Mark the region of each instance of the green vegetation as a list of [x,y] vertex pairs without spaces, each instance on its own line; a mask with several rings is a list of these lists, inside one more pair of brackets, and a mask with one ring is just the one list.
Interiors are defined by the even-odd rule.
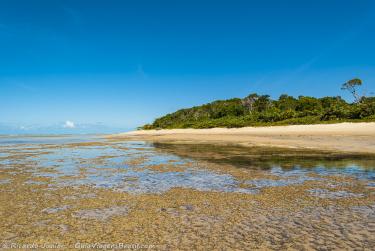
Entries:
[[329,97],[317,98],[306,96],[293,97],[286,94],[281,95],[278,100],[273,100],[267,95],[251,94],[243,99],[237,98],[216,101],[200,106],[180,110],[157,119],[151,124],[145,125],[139,129],[161,129],[184,128],[198,128],[231,127],[258,126],[269,125],[308,124],[343,122],[346,121],[375,121],[375,97],[370,97],[360,96],[357,89],[363,82],[359,79],[353,79],[341,85],[343,90],[348,90],[353,96],[355,100],[354,103],[348,103],[339,96],[335,97]]

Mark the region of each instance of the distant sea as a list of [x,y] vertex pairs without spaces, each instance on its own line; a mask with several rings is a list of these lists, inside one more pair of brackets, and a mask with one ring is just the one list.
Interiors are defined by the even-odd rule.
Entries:
[[93,141],[104,136],[104,134],[34,134],[29,134],[27,135],[0,135],[0,145],[17,144],[56,144],[71,143],[86,142]]

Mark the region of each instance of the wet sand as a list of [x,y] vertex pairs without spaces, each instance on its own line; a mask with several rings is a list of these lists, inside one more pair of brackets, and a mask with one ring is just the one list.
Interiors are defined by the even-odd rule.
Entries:
[[202,129],[182,129],[160,130],[141,130],[109,136],[112,138],[117,138],[139,140],[147,140],[160,142],[187,143],[194,143],[235,144],[245,146],[270,146],[296,148],[312,149],[358,153],[375,153],[375,123],[341,123],[337,124],[305,125],[278,126],[266,127],[224,128]]
[[[151,250],[307,250],[315,249],[332,250],[371,250],[375,245],[375,191],[372,182],[375,176],[375,159],[365,155],[329,155],[325,153],[279,150],[264,148],[254,149],[249,152],[247,148],[192,145],[163,145],[117,140],[74,143],[23,144],[0,146],[0,244],[5,248],[14,245],[58,245],[62,250],[93,245],[116,245],[120,243],[138,245]],[[235,161],[239,157],[246,157],[247,161]],[[90,250],[99,248],[91,246]]]

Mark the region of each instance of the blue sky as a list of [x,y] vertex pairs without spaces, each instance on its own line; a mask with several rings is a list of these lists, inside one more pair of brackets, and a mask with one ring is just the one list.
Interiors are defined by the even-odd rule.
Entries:
[[276,99],[280,94],[324,96],[339,95],[351,99],[340,90],[340,85],[349,78],[360,77],[364,82],[364,92],[375,92],[375,2],[362,0],[352,1],[319,0],[309,1],[274,0],[256,1],[199,1],[195,0],[183,1],[108,1],[0,0],[0,134],[11,131],[32,132],[71,132],[115,131],[128,130],[169,112],[182,108],[209,102],[216,99],[243,97],[252,92],[269,94]]

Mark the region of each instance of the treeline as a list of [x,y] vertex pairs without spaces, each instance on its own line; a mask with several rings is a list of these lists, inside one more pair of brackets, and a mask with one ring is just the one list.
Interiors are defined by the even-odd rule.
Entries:
[[375,121],[375,97],[371,97],[359,96],[356,88],[363,83],[358,79],[348,81],[341,88],[351,92],[356,100],[352,103],[348,103],[339,96],[335,97],[329,97],[317,98],[306,96],[293,97],[286,94],[281,95],[278,100],[272,100],[269,95],[265,95],[251,94],[242,99],[237,98],[215,101],[211,103],[200,106],[180,110],[157,119],[151,124],[144,125],[141,129],[160,129],[183,128],[202,128],[225,127],[236,127],[270,125],[304,124],[327,123],[341,121]]

